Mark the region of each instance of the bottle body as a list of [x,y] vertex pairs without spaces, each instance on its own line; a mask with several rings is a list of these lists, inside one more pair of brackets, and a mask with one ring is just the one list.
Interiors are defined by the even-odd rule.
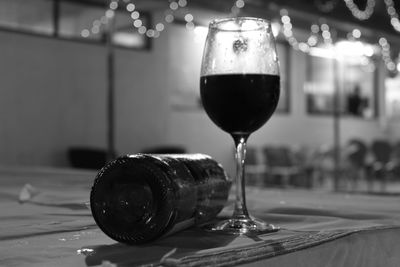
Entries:
[[91,191],[90,201],[93,217],[100,228],[110,237],[120,242],[134,244],[138,244],[148,242],[195,224],[200,224],[212,219],[221,211],[229,195],[230,181],[222,167],[208,156],[200,154],[165,155],[135,154],[121,157],[109,163],[98,173]]

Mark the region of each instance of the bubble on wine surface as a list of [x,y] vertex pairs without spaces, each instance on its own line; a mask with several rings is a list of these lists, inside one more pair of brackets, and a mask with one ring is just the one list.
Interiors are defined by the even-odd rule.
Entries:
[[241,37],[237,39],[233,42],[233,49],[234,53],[239,54],[247,51],[248,47],[248,39],[246,38]]

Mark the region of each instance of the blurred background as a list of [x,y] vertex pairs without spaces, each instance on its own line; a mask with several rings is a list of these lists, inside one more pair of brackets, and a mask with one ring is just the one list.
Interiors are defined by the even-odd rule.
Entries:
[[44,167],[98,169],[117,155],[142,152],[157,153],[171,152],[206,153],[222,163],[229,173],[234,174],[233,145],[231,137],[215,126],[202,109],[199,97],[200,63],[209,21],[216,18],[236,16],[255,16],[269,19],[276,37],[281,70],[281,96],[278,108],[269,122],[248,139],[248,184],[259,186],[293,187],[378,193],[400,192],[400,164],[400,82],[398,58],[400,39],[399,4],[392,0],[303,0],[299,1],[279,0],[219,0],[0,0],[0,165],[6,167]]

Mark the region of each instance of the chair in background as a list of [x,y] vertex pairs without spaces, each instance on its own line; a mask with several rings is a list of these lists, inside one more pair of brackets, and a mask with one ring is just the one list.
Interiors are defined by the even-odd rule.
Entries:
[[347,177],[350,163],[348,158],[345,157],[348,153],[348,146],[344,147],[344,146],[337,147],[327,144],[322,144],[316,151],[314,158],[314,166],[315,180],[317,180],[318,186],[327,189],[342,190],[346,190],[348,181]]
[[86,147],[69,147],[67,153],[68,159],[72,167],[77,168],[98,170],[102,168],[106,164],[107,160],[107,152],[102,149]]
[[358,182],[365,179],[367,165],[366,163],[368,148],[366,144],[363,140],[359,139],[352,139],[349,140],[345,149],[345,159],[347,160],[346,169],[346,176],[349,178],[351,191],[355,191],[358,187]]
[[315,181],[317,172],[316,171],[315,161],[317,153],[316,154],[316,149],[309,146],[296,146],[291,149],[293,156],[294,160],[294,164],[300,168],[301,171],[305,173],[306,177],[306,187],[310,187],[310,188],[315,186]]
[[247,185],[262,187],[265,185],[265,181],[267,174],[267,168],[265,158],[262,149],[258,147],[247,147],[246,152],[246,179],[245,181]]
[[392,146],[388,141],[384,140],[374,140],[371,144],[372,163],[371,164],[369,173],[370,179],[369,191],[373,190],[372,189],[372,184],[373,180],[378,180],[381,185],[381,191],[385,191],[387,182],[390,176],[393,171],[393,162],[391,161],[392,157]]
[[287,187],[291,185],[298,186],[307,187],[311,187],[312,185],[310,177],[307,177],[307,174],[304,169],[301,168],[301,166],[297,165],[295,160],[294,155],[289,147],[283,146],[268,146],[264,147],[263,151],[266,161],[266,165],[267,169],[268,177],[272,179],[272,184],[278,184],[283,187]]
[[320,187],[327,187],[327,183],[331,184],[334,178],[334,170],[335,166],[334,159],[334,152],[333,147],[327,144],[323,144],[316,149],[312,158],[312,162],[314,169],[314,180],[315,186]]
[[400,181],[400,142],[398,142],[394,144],[392,148],[392,162],[393,164],[392,177],[394,181]]

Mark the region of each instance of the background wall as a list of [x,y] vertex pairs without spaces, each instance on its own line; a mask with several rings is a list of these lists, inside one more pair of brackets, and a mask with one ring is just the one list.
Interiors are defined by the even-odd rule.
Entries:
[[[0,33],[0,165],[38,165],[67,166],[66,149],[71,146],[106,147],[106,67],[105,48],[101,46],[5,32]],[[203,42],[196,42],[196,35],[173,23],[154,41],[152,51],[116,50],[116,144],[118,153],[134,153],[153,146],[167,144],[183,145],[191,152],[208,153],[221,162],[227,169],[232,170],[233,142],[229,136],[214,126],[202,110],[193,108],[197,93]],[[306,56],[300,52],[290,50],[290,94],[291,112],[287,114],[277,113],[265,126],[250,137],[248,145],[281,144],[316,147],[333,142],[333,121],[331,116],[310,116],[306,114],[305,101],[303,90]],[[399,124],[386,122],[385,119],[365,120],[346,117],[341,122],[341,138],[343,145],[348,138],[359,136],[368,141],[377,138],[395,138]],[[381,70],[379,96],[383,99],[383,74]],[[384,110],[381,104],[381,115]]]
[[66,165],[65,155],[66,147],[73,144],[99,145],[105,143],[105,126],[104,122],[105,108],[105,61],[103,47],[96,46],[4,32],[0,32],[0,164],[55,165]]

